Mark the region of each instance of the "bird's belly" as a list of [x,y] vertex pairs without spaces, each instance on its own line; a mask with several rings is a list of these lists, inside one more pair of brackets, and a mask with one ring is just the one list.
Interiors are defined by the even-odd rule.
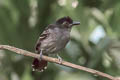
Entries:
[[65,48],[66,44],[68,43],[69,39],[66,39],[62,38],[64,39],[58,40],[58,42],[56,44],[56,51],[60,51],[61,49]]

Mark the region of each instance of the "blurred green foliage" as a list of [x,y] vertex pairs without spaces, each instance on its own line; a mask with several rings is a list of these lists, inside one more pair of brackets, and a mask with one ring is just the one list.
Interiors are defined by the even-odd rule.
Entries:
[[[65,16],[69,16],[74,20],[80,21],[81,25],[72,29],[71,36],[71,40],[64,50],[60,52],[60,54],[64,60],[80,65],[95,69],[109,74],[115,76],[119,77],[120,75],[120,26],[120,0],[66,0],[0,0],[0,44],[4,44],[13,46],[30,51],[34,52],[34,46],[40,34],[48,24],[55,22],[55,20],[61,17]],[[48,68],[47,70],[41,73],[39,72],[32,72],[31,66],[32,60],[32,58],[19,55],[9,51],[2,51],[1,49],[0,54],[0,80],[107,80],[107,79],[93,75],[89,73],[70,68],[52,63],[49,63]]]

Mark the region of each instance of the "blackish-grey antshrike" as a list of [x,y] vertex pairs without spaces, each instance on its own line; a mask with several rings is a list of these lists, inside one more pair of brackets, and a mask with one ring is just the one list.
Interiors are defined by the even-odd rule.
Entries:
[[[72,26],[77,25],[81,24],[79,23],[81,22],[77,22],[73,21],[70,17],[64,17],[59,19],[54,23],[53,24],[49,24],[40,36],[35,47],[36,51],[36,53],[39,53],[41,58],[42,55],[46,55],[58,53],[61,49],[65,48],[66,45],[70,39],[70,33]],[[33,71],[42,71],[47,68],[47,61],[41,59],[37,59],[35,58],[32,65]],[[60,57],[59,58],[61,61]]]

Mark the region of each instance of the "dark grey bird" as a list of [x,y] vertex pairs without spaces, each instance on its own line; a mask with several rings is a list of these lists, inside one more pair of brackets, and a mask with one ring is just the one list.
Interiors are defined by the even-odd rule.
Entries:
[[[65,48],[66,44],[69,42],[70,38],[70,34],[72,27],[72,26],[77,25],[81,24],[80,23],[80,22],[73,21],[70,17],[65,17],[58,19],[55,23],[51,24],[49,24],[40,36],[35,47],[36,54],[37,53],[41,55],[39,56],[53,54],[57,54],[58,52],[64,48]],[[33,71],[42,71],[47,68],[47,61],[41,59],[37,59],[35,58],[32,65]],[[60,60],[62,59],[58,56],[58,57]]]

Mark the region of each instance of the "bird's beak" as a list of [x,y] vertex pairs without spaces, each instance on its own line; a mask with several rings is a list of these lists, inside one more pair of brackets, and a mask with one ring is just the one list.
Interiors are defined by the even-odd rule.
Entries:
[[72,25],[74,26],[75,25],[80,25],[80,22],[74,21],[73,21]]

